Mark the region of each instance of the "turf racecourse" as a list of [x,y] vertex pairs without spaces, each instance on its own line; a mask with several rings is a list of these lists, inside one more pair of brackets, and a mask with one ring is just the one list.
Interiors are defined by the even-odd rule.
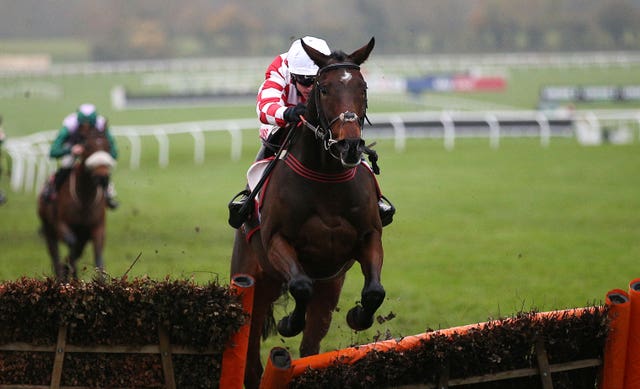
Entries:
[[[640,145],[583,147],[571,139],[553,139],[547,149],[532,139],[505,139],[498,150],[491,149],[486,139],[459,140],[454,150],[446,152],[440,140],[410,140],[405,153],[396,153],[390,140],[377,143],[382,173],[380,180],[384,193],[398,206],[396,221],[384,231],[385,262],[382,277],[388,295],[378,313],[392,319],[356,334],[345,323],[346,312],[358,299],[363,280],[357,265],[349,272],[344,291],[323,351],[369,342],[378,337],[418,334],[429,328],[445,328],[499,317],[534,308],[544,310],[578,307],[602,301],[607,290],[624,286],[639,273],[637,262],[640,257],[640,181],[637,176],[640,163]],[[172,140],[170,166],[164,169],[157,167],[157,154],[148,147],[139,170],[129,170],[126,140],[120,143],[124,153],[114,177],[123,207],[107,216],[106,270],[113,276],[122,276],[139,256],[128,275],[156,277],[192,277],[200,283],[218,277],[226,283],[234,231],[226,224],[228,199],[244,186],[244,172],[255,152],[255,145],[247,141],[241,161],[233,162],[229,159],[227,138],[221,134],[207,135],[206,163],[199,166],[193,163],[191,138]],[[52,274],[43,241],[39,238],[34,194],[8,192],[9,202],[0,208],[0,279],[7,280],[23,276],[40,277]],[[299,337],[284,340],[276,336],[267,341],[263,350],[279,344],[289,347],[296,356]],[[89,248],[80,263],[85,279],[91,278],[91,252]],[[0,183],[6,191],[9,182],[4,176]]]

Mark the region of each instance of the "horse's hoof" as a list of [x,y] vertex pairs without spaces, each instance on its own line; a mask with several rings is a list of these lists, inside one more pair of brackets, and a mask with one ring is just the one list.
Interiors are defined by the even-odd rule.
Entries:
[[304,324],[298,328],[292,324],[292,320],[291,320],[290,316],[286,316],[279,321],[277,326],[278,332],[281,336],[288,337],[292,337],[298,335],[304,329]]
[[373,323],[373,315],[365,315],[362,306],[356,306],[348,311],[346,320],[350,328],[356,331],[360,331],[365,330],[371,327]]
[[347,317],[347,322],[350,328],[357,331],[365,330],[371,327],[373,323],[373,317],[375,312],[383,302],[385,295],[385,290],[381,288],[371,289],[363,294],[362,305],[357,305],[348,312]]

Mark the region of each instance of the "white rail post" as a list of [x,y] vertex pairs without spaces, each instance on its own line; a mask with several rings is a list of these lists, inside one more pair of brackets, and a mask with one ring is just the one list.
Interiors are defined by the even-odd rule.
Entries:
[[395,148],[396,152],[403,152],[406,148],[406,128],[402,119],[399,116],[395,115],[390,117],[390,124],[392,125],[394,132]]
[[154,130],[154,135],[159,145],[159,166],[164,168],[168,166],[169,162],[169,139],[165,131],[161,129]]
[[455,127],[454,123],[450,114],[443,110],[440,120],[443,125],[444,131],[444,145],[445,149],[449,151],[453,149],[455,145]]
[[238,125],[238,124],[234,122],[230,122],[228,126],[228,131],[231,137],[231,157],[233,161],[237,161],[240,159],[242,150],[242,135],[241,130]]
[[190,133],[194,139],[194,162],[197,164],[203,164],[205,156],[205,139],[202,131],[200,127],[194,127],[190,132]]
[[14,192],[17,192],[22,189],[24,174],[24,159],[22,153],[16,150],[8,149],[9,154],[12,160],[11,179],[11,187]]
[[545,147],[545,148],[549,146],[550,136],[551,131],[550,130],[550,126],[548,120],[546,116],[543,112],[538,112],[536,115],[536,120],[540,128],[540,138],[541,146]]
[[29,149],[26,159],[26,169],[24,183],[24,189],[26,193],[30,192],[34,190],[35,175],[36,165],[36,156]]
[[140,139],[137,133],[132,130],[128,130],[125,134],[130,143],[131,147],[130,160],[130,167],[133,171],[140,167],[141,153],[141,146]]
[[48,154],[49,148],[49,144],[38,144],[40,154],[38,160],[37,172],[36,177],[36,184],[35,189],[36,195],[40,192],[51,171],[51,160]]
[[490,144],[491,148],[495,149],[499,148],[500,142],[500,126],[498,120],[494,114],[490,113],[486,115],[485,120],[489,126],[490,135],[489,133],[490,140]]

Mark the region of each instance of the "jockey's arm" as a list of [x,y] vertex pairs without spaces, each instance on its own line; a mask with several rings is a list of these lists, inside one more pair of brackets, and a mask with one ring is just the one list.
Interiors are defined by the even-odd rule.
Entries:
[[67,144],[69,137],[69,131],[67,127],[63,126],[56,137],[51,146],[49,154],[51,158],[59,158],[63,156],[71,153],[71,145]]
[[256,109],[260,123],[274,125],[281,127],[286,126],[287,122],[284,118],[284,112],[287,107],[286,99],[288,84],[282,73],[282,57],[277,57],[268,68],[266,73],[268,76],[260,87],[258,92]]
[[110,152],[111,156],[115,159],[117,159],[118,155],[118,151],[117,146],[115,140],[110,131],[108,127],[105,130],[105,135],[109,143],[110,147]]

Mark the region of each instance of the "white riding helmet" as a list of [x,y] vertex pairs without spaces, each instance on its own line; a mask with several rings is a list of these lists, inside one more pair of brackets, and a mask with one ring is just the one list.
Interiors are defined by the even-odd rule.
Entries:
[[[300,39],[296,39],[291,46],[287,54],[287,59],[290,73],[307,76],[315,76],[319,70],[318,66],[314,63],[304,50],[300,42]],[[327,55],[332,54],[325,40],[309,36],[305,36],[303,39],[305,44]]]

